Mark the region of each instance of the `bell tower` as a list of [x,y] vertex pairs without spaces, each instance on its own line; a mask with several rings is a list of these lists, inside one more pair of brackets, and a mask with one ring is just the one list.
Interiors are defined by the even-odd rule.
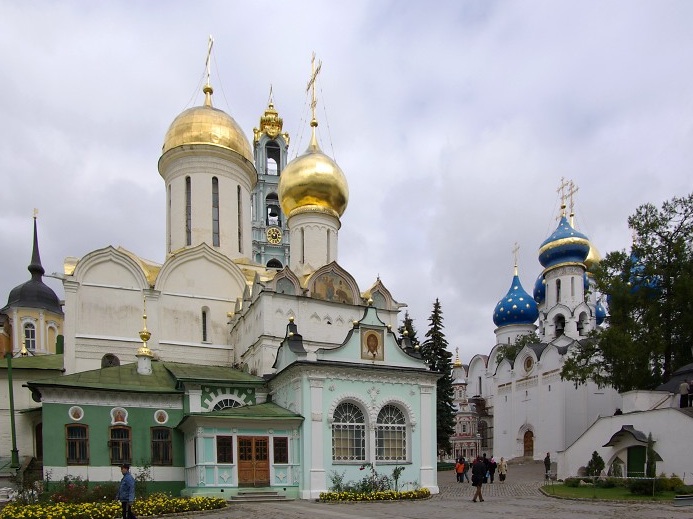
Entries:
[[287,163],[289,136],[283,129],[283,121],[274,107],[271,87],[268,106],[260,119],[259,128],[254,128],[254,158],[258,175],[258,183],[253,191],[251,203],[252,211],[252,257],[255,262],[272,268],[282,268],[289,264],[289,236],[286,216],[282,212],[278,196],[279,179]]

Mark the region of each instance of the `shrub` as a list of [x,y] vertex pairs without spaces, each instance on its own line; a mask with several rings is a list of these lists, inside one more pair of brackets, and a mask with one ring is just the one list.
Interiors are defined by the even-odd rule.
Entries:
[[610,477],[603,478],[595,480],[595,486],[602,488],[615,488],[621,484],[619,479]]
[[591,459],[588,463],[587,468],[587,476],[599,476],[603,470],[605,466],[604,460],[600,456],[597,451],[594,451]]
[[661,479],[631,478],[628,482],[629,491],[633,494],[638,495],[652,495],[663,491],[663,484]]
[[580,486],[581,478],[569,477],[564,480],[564,485],[568,487],[575,488],[579,486]]

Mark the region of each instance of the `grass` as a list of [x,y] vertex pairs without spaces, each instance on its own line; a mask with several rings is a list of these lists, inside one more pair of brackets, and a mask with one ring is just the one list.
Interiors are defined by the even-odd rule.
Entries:
[[632,494],[627,488],[622,487],[606,488],[594,487],[590,485],[577,487],[568,487],[559,483],[545,485],[541,488],[547,495],[565,498],[576,499],[590,499],[605,500],[628,501],[673,501],[676,493],[672,491],[664,491],[653,495],[645,496]]

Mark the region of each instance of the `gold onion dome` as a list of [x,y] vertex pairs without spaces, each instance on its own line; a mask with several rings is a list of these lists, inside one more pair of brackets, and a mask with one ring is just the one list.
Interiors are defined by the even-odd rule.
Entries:
[[212,87],[208,84],[202,89],[205,94],[205,101],[203,105],[187,109],[177,116],[171,124],[166,134],[162,150],[162,155],[174,148],[185,145],[202,144],[222,147],[234,151],[249,161],[253,163],[253,156],[249,142],[242,129],[232,117],[223,111],[212,106],[211,98],[213,91]]
[[348,185],[344,174],[336,162],[320,150],[315,134],[316,120],[311,123],[313,130],[310,143],[305,153],[288,163],[281,174],[279,185],[279,199],[282,210],[289,218],[293,214],[312,211],[323,212],[339,217],[344,213],[348,203]]
[[584,262],[588,272],[593,272],[596,266],[598,265],[602,258],[599,252],[595,246],[591,241],[590,246],[588,254]]

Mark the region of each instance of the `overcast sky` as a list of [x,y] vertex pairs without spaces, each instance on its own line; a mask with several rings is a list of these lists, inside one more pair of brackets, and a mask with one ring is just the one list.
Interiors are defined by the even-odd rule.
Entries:
[[[575,199],[576,225],[603,253],[627,248],[631,240],[626,220],[640,204],[660,202],[693,191],[693,1],[525,1],[507,2],[479,1],[201,2],[25,2],[0,0],[0,270],[0,296],[29,278],[33,208],[39,208],[39,236],[42,261],[47,273],[62,272],[64,257],[79,256],[108,245],[124,247],[145,258],[162,263],[165,250],[165,190],[156,165],[167,128],[179,112],[204,101],[200,91],[209,34],[215,38],[212,69],[215,106],[231,114],[251,139],[273,86],[275,104],[291,137],[290,159],[307,148],[306,87],[313,50],[322,63],[318,94],[321,147],[344,169],[351,195],[340,232],[339,260],[365,291],[379,276],[398,302],[406,303],[422,340],[435,298],[441,299],[447,340],[465,363],[475,353],[488,353],[495,342],[492,310],[511,285],[514,243],[518,242],[520,278],[529,293],[541,270],[536,249],[555,227],[560,202],[556,190],[563,176],[580,187]],[[63,297],[60,281],[46,280]]]

